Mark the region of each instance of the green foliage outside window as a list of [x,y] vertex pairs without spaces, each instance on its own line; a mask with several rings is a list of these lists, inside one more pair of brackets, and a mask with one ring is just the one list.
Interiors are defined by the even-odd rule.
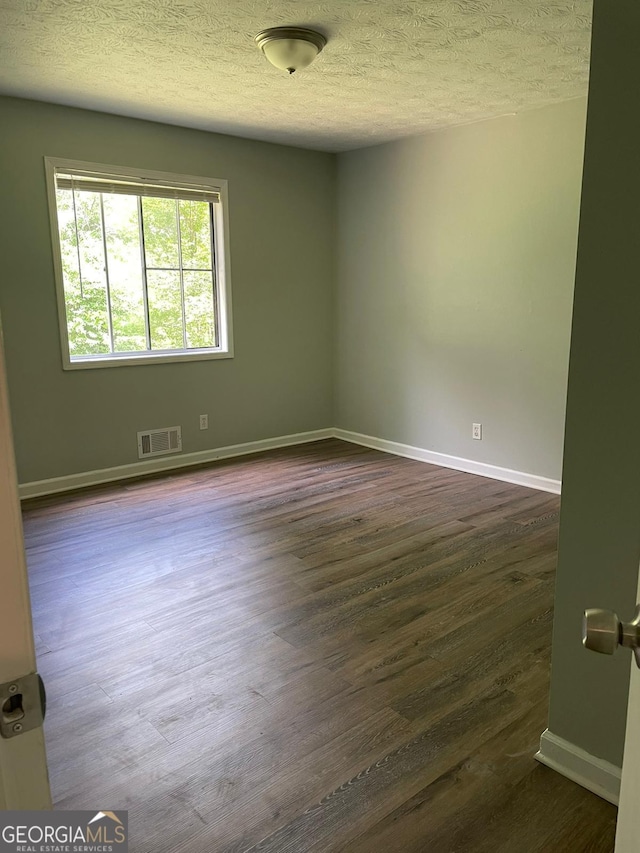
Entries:
[[[56,193],[70,357],[119,353],[216,347],[213,268],[210,203],[203,201],[143,197],[139,205],[138,196],[58,189]],[[145,292],[148,314],[145,318]]]

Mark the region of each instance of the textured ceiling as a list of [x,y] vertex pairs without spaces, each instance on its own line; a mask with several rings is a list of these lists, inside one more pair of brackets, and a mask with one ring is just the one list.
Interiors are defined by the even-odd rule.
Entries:
[[[259,0],[0,0],[0,92],[330,151],[350,149],[449,126],[529,109],[586,94],[588,74],[592,0],[324,0],[320,2]],[[291,77],[269,65],[252,40],[262,28],[282,25],[312,26],[323,31],[330,41],[313,66]]]

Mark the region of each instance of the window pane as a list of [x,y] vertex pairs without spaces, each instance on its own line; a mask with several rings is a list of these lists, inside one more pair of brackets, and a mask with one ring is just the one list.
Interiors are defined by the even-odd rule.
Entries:
[[141,262],[137,196],[104,194],[103,199],[108,261],[109,281],[111,298],[114,351],[121,352],[147,351],[144,311],[143,284]]
[[143,197],[142,202],[146,261],[147,267],[164,268],[178,268],[177,206],[176,201],[171,199],[153,198]]
[[213,285],[212,273],[206,272],[184,271],[184,293],[187,348],[211,347],[216,345],[216,334],[214,318]]
[[96,193],[76,193],[77,241],[73,205],[73,192],[58,189],[57,196],[60,238],[70,355],[74,356],[107,353],[111,351],[110,346],[100,204],[100,195]]
[[210,216],[210,205],[206,202],[180,200],[179,205],[182,258],[183,267],[194,269],[211,269],[211,239]]
[[184,345],[183,340],[180,280],[179,271],[159,271],[149,270],[147,274],[151,346],[152,350],[163,349],[182,349]]
[[75,223],[72,190],[57,190],[56,195],[57,202],[58,226],[60,238],[61,257],[64,280],[65,292],[73,293],[80,290],[79,258],[77,248]]

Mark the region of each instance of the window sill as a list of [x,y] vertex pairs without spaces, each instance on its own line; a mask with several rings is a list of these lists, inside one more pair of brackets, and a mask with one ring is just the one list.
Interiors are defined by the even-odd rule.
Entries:
[[63,369],[68,370],[103,368],[109,368],[121,366],[135,366],[220,359],[233,359],[233,352],[229,350],[194,350],[183,352],[163,352],[139,354],[124,353],[120,355],[111,354],[103,356],[78,357],[64,360]]

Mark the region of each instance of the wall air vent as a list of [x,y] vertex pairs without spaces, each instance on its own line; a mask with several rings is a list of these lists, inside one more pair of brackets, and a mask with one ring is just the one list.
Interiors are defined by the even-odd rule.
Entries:
[[138,444],[138,452],[139,458],[143,458],[180,452],[182,451],[181,427],[177,426],[174,427],[137,432]]

